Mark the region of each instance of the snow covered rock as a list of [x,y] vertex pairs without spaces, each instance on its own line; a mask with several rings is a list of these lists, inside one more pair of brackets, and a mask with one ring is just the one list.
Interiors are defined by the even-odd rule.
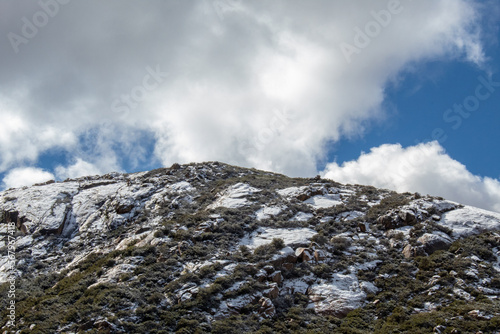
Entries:
[[333,278],[327,281],[325,280],[310,287],[308,295],[310,299],[314,304],[314,308],[317,313],[324,314],[333,315],[341,318],[351,311],[361,306],[366,298],[366,294],[360,286],[359,282],[355,275],[335,274]]
[[262,190],[255,188],[243,183],[239,183],[230,187],[222,192],[219,197],[214,203],[209,206],[210,209],[214,209],[219,207],[234,208],[238,208],[247,205],[249,202],[246,197]]
[[241,245],[247,245],[250,249],[254,249],[259,246],[270,243],[274,238],[278,238],[284,240],[285,245],[304,244],[310,243],[309,241],[317,232],[309,228],[282,228],[277,229],[273,228],[260,228],[249,236],[243,238],[240,242]]
[[266,318],[271,318],[275,316],[276,315],[276,311],[275,307],[270,298],[264,297],[262,297],[259,301],[260,307],[259,311],[262,316]]
[[465,237],[470,235],[477,234],[487,231],[500,229],[500,214],[469,206],[463,206],[465,207],[449,211],[444,214],[438,224],[453,231],[453,238]]
[[436,231],[432,233],[426,233],[417,239],[417,242],[421,243],[426,253],[430,255],[431,254],[438,250],[448,249],[452,242],[452,240],[449,236],[444,233],[439,231]]
[[[0,257],[0,284],[14,276],[30,301],[19,300],[19,324],[17,330],[21,331],[33,325],[50,327],[47,332],[78,332],[81,328],[95,329],[101,318],[103,330],[121,332],[145,332],[134,327],[137,322],[157,326],[157,319],[170,319],[164,331],[175,332],[180,323],[179,314],[208,331],[216,321],[225,322],[230,315],[237,315],[241,322],[267,318],[270,324],[280,320],[276,313],[298,312],[297,331],[305,331],[308,323],[333,325],[321,315],[343,316],[358,308],[373,312],[374,299],[380,303],[403,292],[422,306],[407,312],[407,316],[447,307],[441,300],[465,300],[483,314],[486,297],[497,310],[500,282],[496,276],[500,270],[500,214],[487,211],[432,197],[403,194],[357,185],[341,185],[326,180],[290,178],[276,174],[211,162],[175,166],[134,174],[108,174],[9,190],[0,193],[0,234],[6,237],[14,224],[15,269],[7,256]],[[45,311],[47,301],[68,312],[68,322],[51,327],[58,318]],[[406,282],[425,279],[423,290],[419,284],[410,294],[401,290],[400,277]],[[87,305],[88,295],[97,298],[95,305],[106,305],[97,311],[78,308]],[[440,249],[445,250],[438,262],[427,256]],[[8,254],[8,238],[0,241],[1,254]],[[70,297],[73,303],[61,304],[54,294]],[[408,307],[407,300],[390,300],[395,306]],[[91,312],[91,320],[80,318],[85,312]],[[458,248],[446,252],[453,241]],[[404,285],[404,289],[412,289],[413,285]],[[476,321],[488,321],[478,316]]]

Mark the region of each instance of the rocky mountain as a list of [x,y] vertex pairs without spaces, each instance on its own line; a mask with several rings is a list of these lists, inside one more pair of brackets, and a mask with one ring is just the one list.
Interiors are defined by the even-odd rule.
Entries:
[[[24,333],[274,333],[500,333],[500,214],[433,197],[407,193],[401,194],[368,186],[344,185],[317,177],[313,179],[291,178],[277,174],[212,162],[183,165],[134,174],[107,174],[6,190],[0,194],[0,263],[1,331]],[[15,288],[15,321],[9,321],[11,299],[6,296]]]

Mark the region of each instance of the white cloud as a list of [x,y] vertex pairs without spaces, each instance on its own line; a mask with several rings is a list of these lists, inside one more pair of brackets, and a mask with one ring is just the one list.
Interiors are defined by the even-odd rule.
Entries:
[[395,190],[399,192],[417,192],[439,196],[462,203],[500,212],[500,181],[489,177],[484,178],[474,175],[467,170],[466,166],[451,158],[437,141],[404,148],[398,144],[387,144],[374,148],[368,153],[364,153],[356,160],[343,163],[340,167],[337,163],[328,164],[322,174],[326,178],[344,183],[373,185],[373,186]]
[[[150,132],[155,139],[154,155],[166,166],[179,162],[217,160],[297,175],[315,175],[317,159],[325,154],[325,143],[338,140],[341,136],[362,134],[364,122],[383,117],[384,86],[410,64],[437,59],[460,59],[481,63],[483,59],[478,26],[481,18],[473,0],[401,0],[401,10],[348,63],[340,47],[342,43],[354,43],[356,36],[355,27],[365,28],[375,19],[370,12],[388,9],[388,0],[338,1],[226,1],[223,9],[212,6],[213,1],[180,2],[88,1],[62,5],[56,17],[15,54],[7,38],[0,41],[0,56],[3,66],[0,88],[5,96],[16,96],[15,108],[4,108],[0,102],[0,123],[8,129],[0,140],[0,172],[26,162],[35,162],[42,153],[57,146],[71,152],[73,157],[92,162],[107,158],[106,165],[119,169],[123,167],[119,157],[126,153],[136,154],[142,159],[145,150],[139,132]],[[41,8],[36,3],[10,2],[0,16],[0,31],[21,33],[22,17],[30,17]],[[85,138],[90,129],[97,129],[92,148],[86,149]],[[293,111],[293,119],[276,119],[275,110]],[[128,109],[112,108],[117,99],[130,102]],[[151,68],[162,73],[155,82]],[[9,129],[11,123],[17,130]]]
[[102,174],[99,168],[92,164],[83,160],[78,158],[74,164],[67,167],[60,166],[56,167],[55,172],[58,179],[62,180],[70,178],[77,178],[83,176],[89,176]]
[[12,188],[16,188],[24,186],[30,186],[36,183],[40,183],[55,179],[54,178],[54,175],[51,173],[38,168],[28,167],[24,167],[20,168],[16,168],[9,171],[3,180],[3,185],[5,189]]
[[[353,43],[355,36],[352,29],[358,25],[362,27],[373,19],[369,14],[371,10],[383,10],[388,5],[386,1],[353,2],[316,2],[313,10],[300,5],[263,7],[246,5],[242,11],[222,23],[211,22],[228,36],[232,35],[230,29],[244,31],[248,46],[243,49],[254,57],[244,56],[246,63],[240,64],[250,70],[246,74],[239,70],[232,76],[228,74],[225,82],[218,76],[212,78],[212,73],[201,72],[197,86],[179,85],[162,91],[158,103],[162,121],[154,126],[158,138],[157,153],[166,166],[175,161],[209,160],[216,159],[278,171],[293,175],[312,175],[316,170],[316,159],[322,156],[324,143],[346,134],[359,134],[362,130],[361,122],[382,116],[381,104],[384,99],[384,85],[408,64],[415,61],[446,56],[457,57],[465,56],[480,63],[481,46],[474,29],[468,30],[477,15],[470,3],[458,1],[421,2],[415,3],[403,1],[403,10],[368,46],[352,57],[349,65],[339,47],[342,42]],[[277,131],[270,127],[276,108],[292,110],[296,116]],[[229,38],[219,40],[220,50],[231,50],[233,41]],[[255,27],[251,31],[239,26],[237,19],[243,24]],[[221,37],[208,34],[204,38],[208,41]],[[240,84],[233,87],[226,85],[231,79]],[[293,17],[296,23],[292,24],[283,17]],[[199,54],[199,49],[192,49],[192,54]],[[307,22],[314,22],[314,29]],[[302,15],[295,16],[299,10]],[[296,28],[306,26],[310,29]]]
[[[8,99],[0,99],[0,172],[4,172],[14,165],[36,162],[41,152],[51,148],[61,148],[68,149],[75,146],[77,140],[73,132],[65,128],[61,128],[59,124],[55,123],[52,124],[45,122],[34,121],[19,104]],[[17,96],[22,101],[23,97]]]

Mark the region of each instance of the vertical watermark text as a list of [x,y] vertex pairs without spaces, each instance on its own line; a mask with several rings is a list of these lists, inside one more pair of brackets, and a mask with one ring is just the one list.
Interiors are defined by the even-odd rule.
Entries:
[[10,328],[15,327],[16,313],[16,274],[17,276],[16,267],[16,249],[15,245],[16,239],[16,229],[15,222],[9,222],[7,226],[7,234],[6,238],[7,252],[7,265],[6,263],[7,271],[7,280],[9,287],[7,293],[7,318],[8,320],[6,326]]

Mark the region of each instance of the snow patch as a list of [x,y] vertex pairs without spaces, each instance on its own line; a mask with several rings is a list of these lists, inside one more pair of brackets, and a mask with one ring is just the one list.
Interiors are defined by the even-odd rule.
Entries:
[[208,209],[214,209],[219,207],[234,208],[238,208],[247,205],[249,202],[245,197],[261,191],[261,190],[250,186],[250,185],[242,183],[238,183],[230,187],[222,192],[217,200],[212,204],[208,206]]
[[173,184],[169,186],[170,191],[173,192],[178,193],[191,192],[195,190],[195,188],[193,188],[189,182],[185,181],[181,181]]
[[465,207],[453,210],[443,214],[442,219],[436,223],[452,230],[454,238],[465,237],[487,231],[500,229],[500,214],[473,207],[469,206],[465,206]]
[[244,238],[240,241],[240,245],[244,245],[249,247],[250,249],[254,249],[258,247],[269,243],[275,238],[280,238],[284,240],[285,245],[300,244],[304,244],[309,243],[310,239],[318,232],[308,228],[296,228],[294,229],[290,228],[260,228],[249,236]]
[[360,282],[360,288],[364,291],[369,294],[374,294],[378,293],[379,290],[373,283],[365,281],[361,281],[363,282]]
[[291,294],[298,293],[307,294],[307,291],[310,285],[304,281],[308,279],[312,280],[316,278],[311,275],[308,276],[305,276],[301,278],[287,279],[283,282],[283,285],[281,291],[285,294]]
[[256,212],[256,219],[260,221],[261,220],[267,219],[273,216],[277,215],[282,212],[283,208],[282,206],[273,206],[267,207],[269,206],[264,206]]
[[[366,295],[359,283],[357,277],[353,274],[346,275],[340,274],[334,274],[331,280],[322,280],[321,283],[312,285],[310,288],[309,298],[314,304],[314,308],[317,313],[324,314],[328,314],[342,316],[353,310],[362,306],[365,299],[366,299]],[[364,285],[365,289],[374,287]]]
[[97,280],[98,281],[87,288],[91,288],[103,283],[115,283],[119,280],[121,275],[127,273],[132,273],[136,267],[136,265],[124,263],[116,265],[109,270]]
[[340,200],[340,196],[337,194],[333,195],[329,194],[327,195],[317,195],[310,198],[305,201],[304,203],[308,204],[314,208],[316,209],[325,208],[329,208],[334,206],[343,204],[344,203]]
[[335,221],[339,222],[342,221],[349,221],[355,219],[364,215],[364,213],[359,211],[348,211],[340,213],[336,218]]
[[298,221],[305,222],[314,217],[314,215],[310,213],[298,212],[295,216],[290,219],[290,221]]
[[291,187],[279,190],[277,190],[277,193],[283,197],[287,198],[296,197],[301,194],[305,192],[308,188],[308,186],[305,186],[301,187]]
[[27,235],[25,236],[17,239],[15,243],[15,249],[18,250],[22,249],[29,246],[33,243],[33,238],[31,235]]

